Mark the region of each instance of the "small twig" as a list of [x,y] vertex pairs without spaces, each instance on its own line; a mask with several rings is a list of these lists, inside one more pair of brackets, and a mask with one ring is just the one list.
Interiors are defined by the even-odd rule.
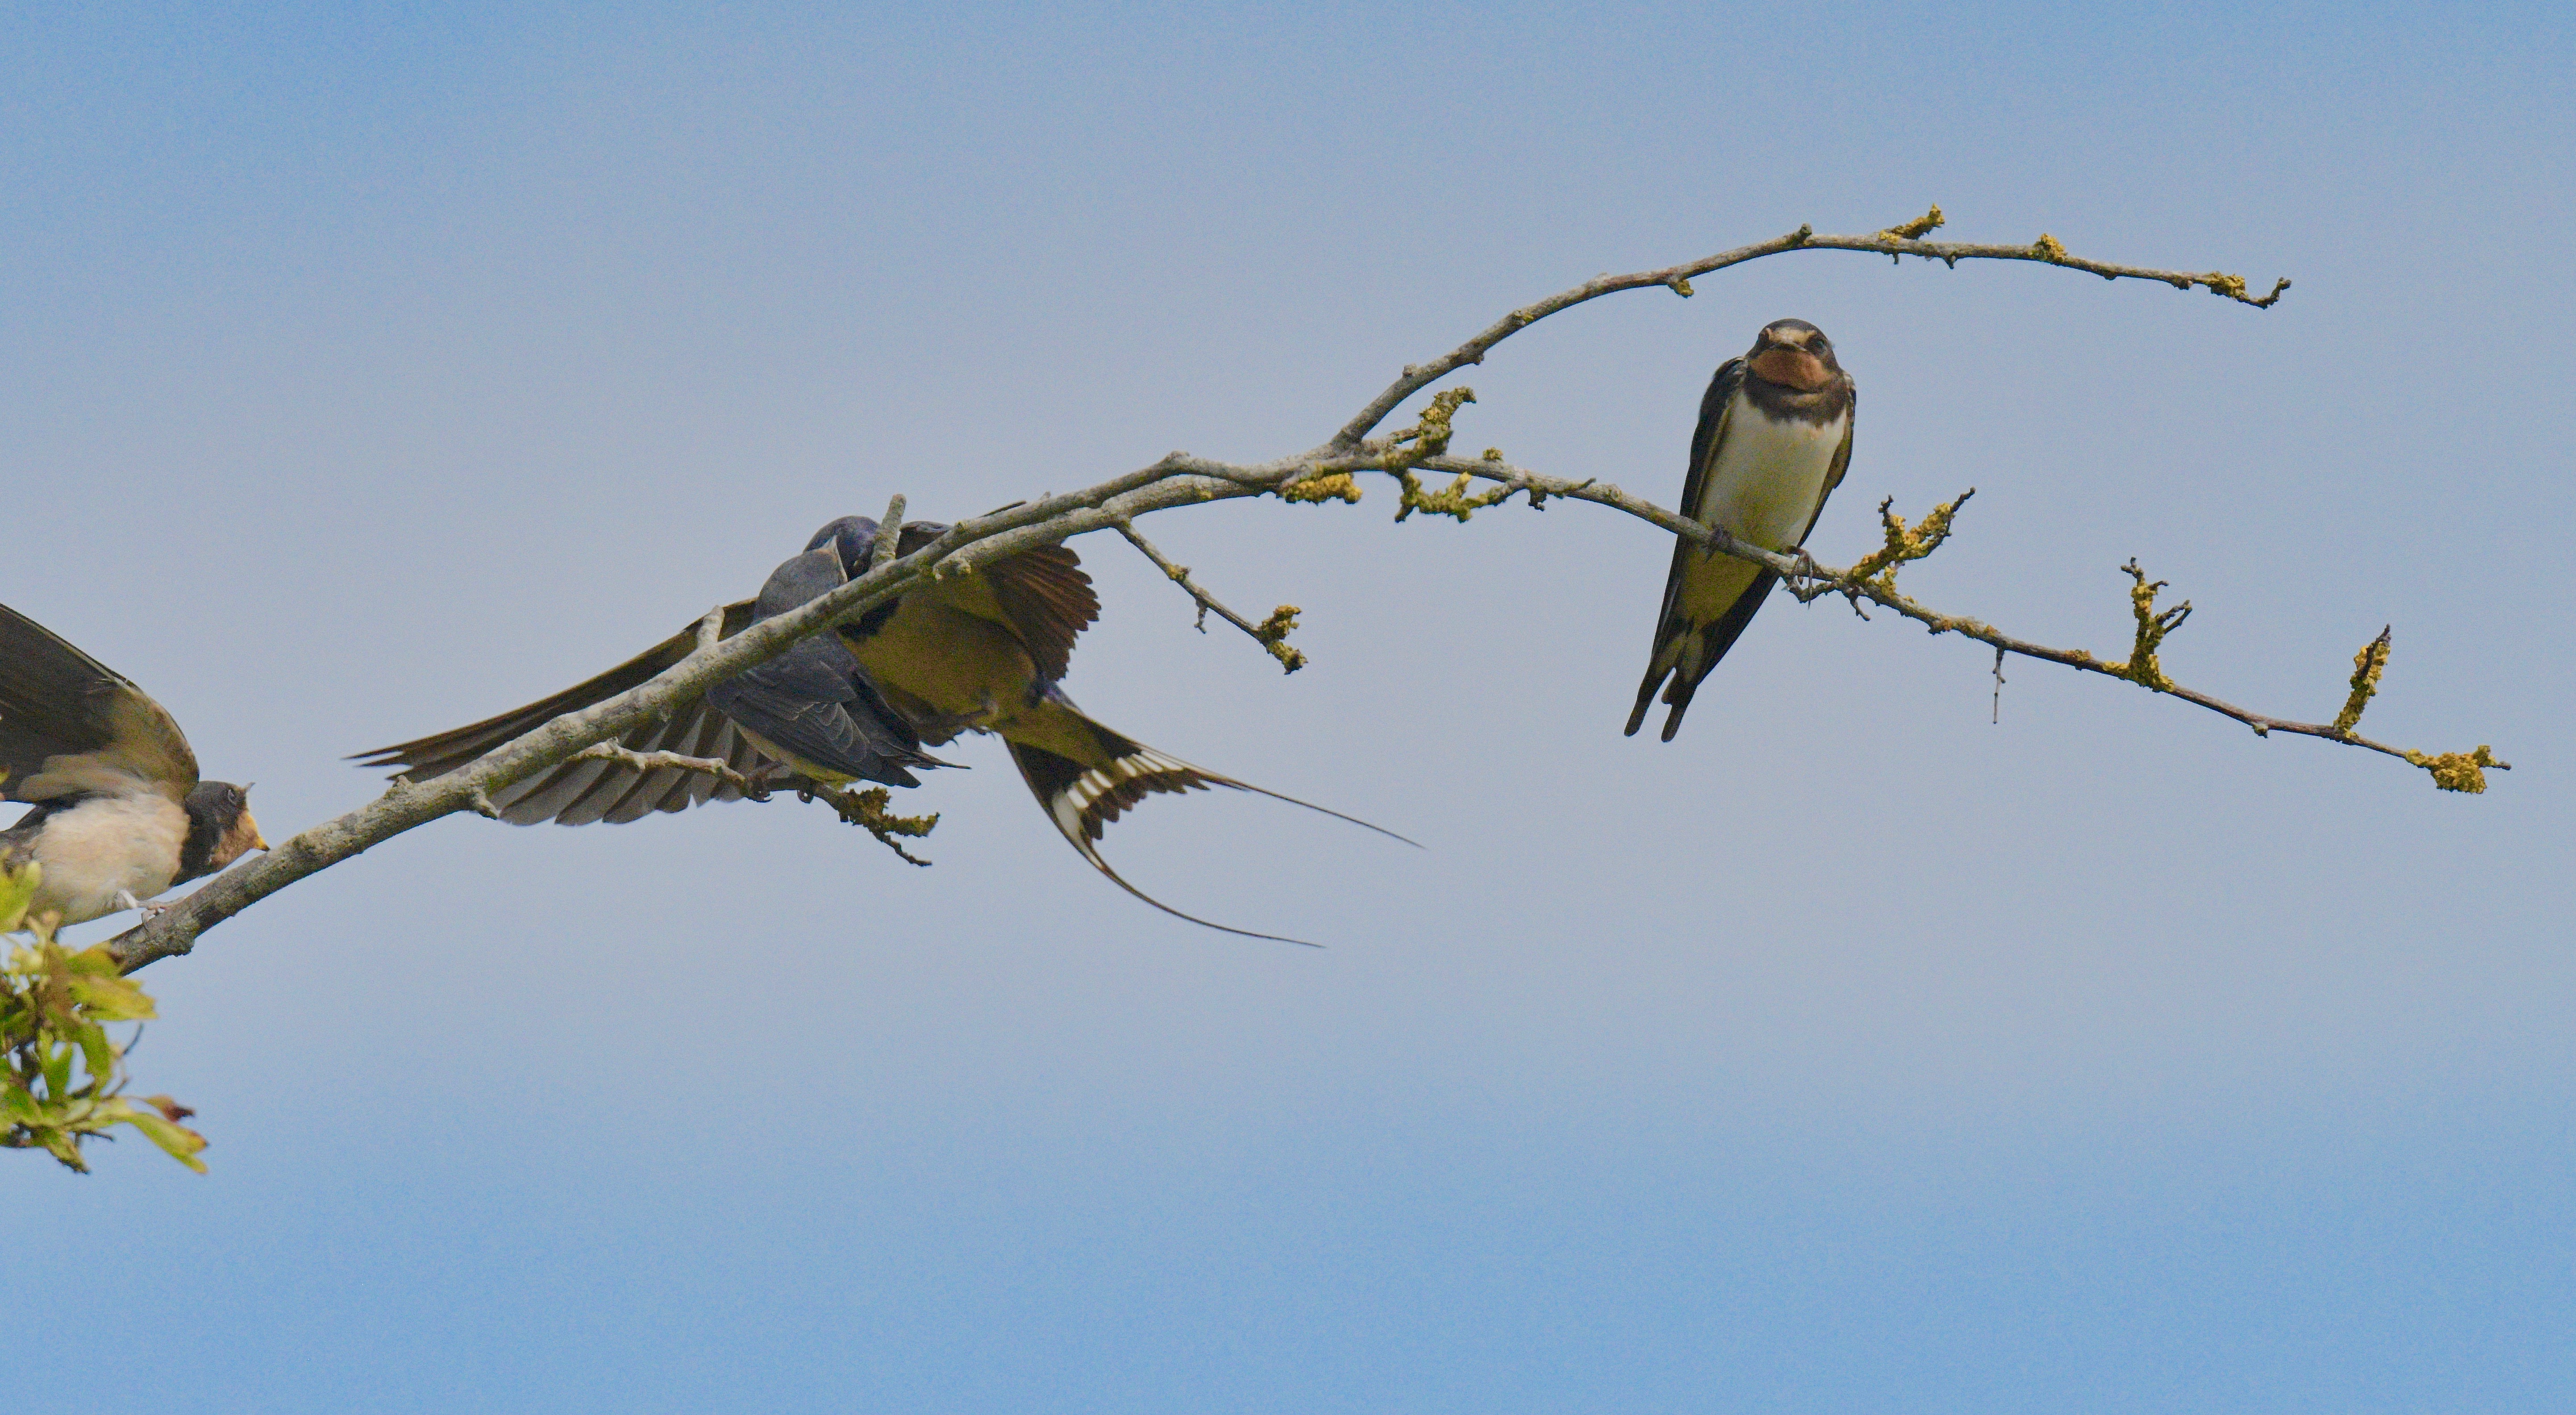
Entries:
[[1191,578],[1190,569],[1171,561],[1127,521],[1116,525],[1122,536],[1191,596],[1198,606],[1197,628],[1204,634],[1204,619],[1212,611],[1251,637],[1282,664],[1284,673],[1293,673],[1307,664],[1305,655],[1285,642],[1301,612],[1296,606],[1280,605],[1262,624],[1254,624],[1221,603]]
[[2001,689],[2006,683],[2002,670],[2006,651],[2002,647],[1996,646],[1993,669],[1994,687],[1990,724],[1999,725],[2000,698]]
[[695,634],[695,649],[701,652],[711,649],[721,641],[723,623],[726,616],[726,606],[720,605],[709,610],[698,623]]
[[[1816,566],[1811,589],[1799,593],[1802,599],[1838,592],[1892,609],[1936,634],[1956,633],[2008,653],[2134,682],[2238,721],[2264,737],[2274,732],[2315,737],[2391,755],[2428,771],[2441,789],[2476,793],[2485,790],[2484,769],[2510,770],[2485,745],[2468,752],[2429,754],[2367,739],[2333,723],[2306,723],[2256,713],[2173,682],[2155,661],[2155,650],[2189,613],[2188,603],[2158,612],[2152,600],[2163,583],[2148,581],[2133,561],[2123,569],[2134,577],[2131,597],[2135,630],[2130,660],[2103,660],[2082,649],[2058,649],[2009,636],[1975,619],[1936,612],[1896,589],[1894,567],[1929,554],[1948,534],[1950,516],[1967,497],[1929,513],[1913,532],[1882,506],[1890,540],[1905,548],[1891,555],[1884,549],[1847,570]],[[1557,496],[1611,506],[1718,551],[1768,566],[1786,577],[1805,572],[1798,558],[1741,542],[1722,531],[1690,521],[1611,486],[1553,478],[1502,463],[1443,456],[1419,464],[1429,470],[1457,472],[1492,481],[1510,481]],[[1880,572],[1863,576],[1858,570],[1879,563]]]
[[2244,278],[2221,272],[2198,273],[2114,264],[2075,256],[2047,233],[2028,245],[1929,242],[1899,234],[1916,222],[1864,236],[1817,235],[1807,224],[1785,235],[1662,269],[1602,276],[1512,311],[1439,359],[1403,368],[1401,375],[1340,429],[1327,446],[1338,451],[1355,447],[1411,396],[1463,367],[1479,364],[1494,347],[1531,324],[1582,303],[1626,290],[1661,287],[1686,297],[1691,293],[1690,278],[1746,262],[1793,251],[1835,250],[1918,257],[1954,267],[1959,260],[2000,260],[2040,262],[2095,274],[2109,280],[2148,279],[2186,290],[2196,286],[2255,308],[2270,308],[2292,284],[2284,277],[2264,297],[2251,296]]
[[895,558],[901,536],[902,519],[907,509],[906,497],[900,492],[891,498],[871,550],[870,571],[876,570],[890,563]]
[[890,792],[881,786],[855,791],[808,781],[799,787],[800,795],[820,799],[831,805],[845,822],[864,828],[899,857],[916,866],[927,867],[933,862],[912,855],[892,837],[899,835],[914,838],[927,837],[941,818],[937,813],[915,817],[894,816],[889,810]]
[[573,754],[570,760],[600,760],[620,764],[640,772],[671,768],[715,776],[734,786],[746,797],[755,801],[767,800],[768,789],[721,759],[692,757],[668,751],[638,752],[615,742],[600,742]]
[[2376,693],[2391,650],[2391,626],[2384,626],[2379,634],[2356,654],[2354,672],[2348,683],[2349,691],[2345,705],[2332,724],[2338,733],[2348,733],[2359,723],[2368,702]]

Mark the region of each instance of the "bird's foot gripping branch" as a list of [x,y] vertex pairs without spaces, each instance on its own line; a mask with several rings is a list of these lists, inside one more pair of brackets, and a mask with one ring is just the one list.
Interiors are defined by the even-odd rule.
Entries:
[[0,872],[0,946],[8,950],[0,965],[0,1059],[0,1146],[43,1150],[71,1169],[87,1172],[82,1146],[122,1125],[133,1127],[177,1161],[202,1174],[205,1137],[181,1123],[192,1113],[167,1096],[127,1098],[126,1051],[106,1031],[111,1024],[141,1021],[155,1016],[154,1002],[134,980],[121,976],[117,961],[104,944],[75,952],[56,941],[51,919],[26,917],[41,880],[41,866],[31,861]]

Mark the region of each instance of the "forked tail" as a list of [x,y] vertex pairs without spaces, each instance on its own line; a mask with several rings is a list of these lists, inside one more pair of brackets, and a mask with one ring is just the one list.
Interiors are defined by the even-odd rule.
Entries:
[[1263,795],[1346,821],[1421,849],[1416,841],[1354,817],[1200,768],[1147,747],[1084,718],[1100,740],[1105,763],[1091,768],[1046,748],[1018,741],[1007,743],[1013,759],[1051,821],[1084,858],[1120,888],[1160,911],[1202,926],[1240,936],[1319,947],[1305,941],[1218,924],[1174,909],[1128,883],[1106,862],[1098,847],[1107,824],[1154,792],[1182,793],[1217,786]]

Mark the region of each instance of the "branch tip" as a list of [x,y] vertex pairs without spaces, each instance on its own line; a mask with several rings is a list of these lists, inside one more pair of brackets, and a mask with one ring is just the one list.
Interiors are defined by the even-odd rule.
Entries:
[[1283,672],[1294,673],[1308,662],[1302,653],[1283,642],[1295,627],[1299,609],[1291,605],[1278,606],[1262,624],[1253,624],[1221,603],[1193,579],[1188,568],[1174,563],[1134,528],[1131,521],[1122,519],[1115,524],[1123,536],[1190,596],[1197,606],[1196,627],[1204,634],[1206,615],[1213,611],[1250,636],[1283,665]]
[[889,811],[890,793],[883,785],[856,791],[808,782],[799,793],[809,799],[819,798],[831,805],[845,822],[868,830],[877,840],[907,862],[918,867],[928,867],[933,863],[910,854],[894,837],[924,838],[932,832],[941,817],[936,813],[915,817],[895,816]]
[[2376,693],[2391,651],[2391,626],[2384,626],[2381,632],[2356,654],[2346,702],[2333,721],[2333,729],[2337,735],[2348,737],[2361,719],[2368,702]]
[[2409,762],[2428,771],[2438,789],[2481,795],[2488,788],[2483,769],[2510,770],[2510,764],[2494,758],[2489,746],[2482,744],[2470,752],[2433,755],[2410,750],[2403,755]]
[[2149,581],[2134,557],[2121,568],[2134,580],[2130,595],[2135,625],[2132,653],[2127,662],[2113,666],[2113,672],[2155,692],[2171,692],[2175,686],[2158,664],[2157,653],[2164,638],[2188,619],[2193,609],[2189,601],[2160,611],[2155,606],[2156,595],[2169,584],[2164,581]]
[[896,559],[907,502],[903,493],[896,493],[890,500],[879,528],[879,533],[871,547],[870,572],[882,568]]

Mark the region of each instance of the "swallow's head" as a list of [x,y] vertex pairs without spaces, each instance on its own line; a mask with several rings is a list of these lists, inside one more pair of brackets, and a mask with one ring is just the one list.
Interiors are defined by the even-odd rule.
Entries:
[[1746,362],[1751,373],[1767,382],[1809,393],[1822,389],[1842,373],[1828,338],[1812,324],[1795,319],[1782,319],[1762,329]]
[[201,782],[190,791],[183,805],[191,824],[181,852],[181,880],[219,871],[253,850],[271,849],[246,803],[250,786],[222,782]]
[[808,552],[832,545],[838,551],[845,576],[855,578],[865,570],[879,526],[873,519],[860,516],[843,516],[824,526],[815,533],[805,548]]

